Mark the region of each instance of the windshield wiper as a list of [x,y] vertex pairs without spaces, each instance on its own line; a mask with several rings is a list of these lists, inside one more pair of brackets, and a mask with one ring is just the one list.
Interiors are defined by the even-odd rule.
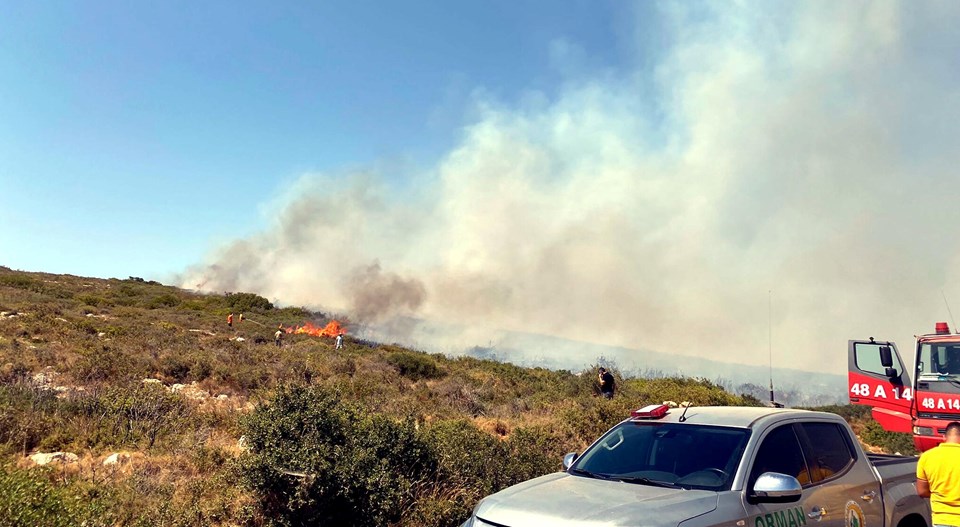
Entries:
[[571,473],[597,479],[608,480],[615,479],[610,476],[603,474],[591,472],[583,469],[575,468],[570,468],[567,472]]
[[642,484],[652,486],[667,488],[683,488],[678,485],[663,481],[655,480],[645,477],[628,477],[617,477],[614,479],[627,483]]

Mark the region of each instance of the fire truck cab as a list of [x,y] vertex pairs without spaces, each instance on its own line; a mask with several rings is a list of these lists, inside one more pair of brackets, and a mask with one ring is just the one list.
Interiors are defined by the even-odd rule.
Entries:
[[867,340],[852,340],[848,342],[848,393],[851,403],[871,406],[874,419],[887,431],[913,433],[916,449],[924,451],[942,442],[946,426],[950,421],[960,421],[960,334],[951,333],[946,322],[937,322],[935,333],[918,336],[914,355],[908,363],[904,361],[893,342],[881,342],[871,338]]

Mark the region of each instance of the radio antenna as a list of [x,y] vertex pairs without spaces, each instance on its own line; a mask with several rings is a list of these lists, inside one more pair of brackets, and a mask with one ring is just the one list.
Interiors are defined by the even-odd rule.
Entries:
[[770,391],[769,393],[771,406],[775,406],[774,390],[772,376],[772,290],[768,290],[768,342],[769,364],[770,371],[769,378],[769,387]]
[[955,331],[960,331],[960,329],[958,329],[948,302],[944,292],[942,288],[941,290],[941,294],[945,303],[947,310],[954,328],[955,328]]

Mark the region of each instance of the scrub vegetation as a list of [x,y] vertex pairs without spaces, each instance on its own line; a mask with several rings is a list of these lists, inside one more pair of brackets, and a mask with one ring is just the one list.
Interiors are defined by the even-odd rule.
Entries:
[[[272,340],[278,325],[325,324],[330,317],[298,307],[279,308],[255,293],[197,294],[134,277],[108,280],[12,271],[0,266],[0,525],[144,525],[195,526],[204,525],[449,526],[461,523],[479,498],[519,481],[558,470],[563,453],[580,450],[637,406],[669,400],[705,405],[759,404],[755,397],[730,394],[708,380],[687,378],[625,379],[613,368],[620,389],[612,401],[598,396],[595,367],[576,372],[528,368],[466,356],[454,358],[346,337],[343,350],[335,350],[332,340],[288,333],[279,349]],[[847,415],[878,445],[903,440],[870,428],[868,413]],[[29,456],[49,452],[74,452],[78,459],[36,466]],[[228,313],[236,314],[232,328],[225,323]]]

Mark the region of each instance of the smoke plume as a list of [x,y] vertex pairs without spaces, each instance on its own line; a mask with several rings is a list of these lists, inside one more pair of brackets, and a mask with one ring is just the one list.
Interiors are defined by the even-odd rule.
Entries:
[[[654,19],[636,20],[636,69],[569,75],[555,96],[532,93],[513,105],[477,93],[475,120],[464,126],[459,144],[414,182],[399,182],[389,170],[359,174],[307,174],[277,209],[275,224],[266,231],[216,250],[208,263],[187,271],[182,281],[188,288],[204,282],[204,290],[252,290],[284,302],[347,311],[358,317],[385,320],[395,315],[414,315],[460,325],[522,331],[754,364],[767,364],[770,330],[776,366],[843,372],[847,338],[897,339],[908,350],[912,334],[932,330],[934,321],[945,318],[941,289],[960,306],[960,252],[951,238],[960,222],[957,200],[960,122],[958,9],[957,3],[831,2],[758,2],[714,7],[665,4]],[[653,26],[665,33],[654,46],[643,33]]]

